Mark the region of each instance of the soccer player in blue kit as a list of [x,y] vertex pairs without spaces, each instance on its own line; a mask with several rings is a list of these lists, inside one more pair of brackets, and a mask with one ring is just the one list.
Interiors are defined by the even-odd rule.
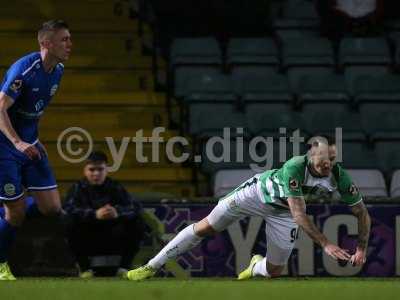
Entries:
[[[52,20],[43,24],[38,33],[38,40],[40,47],[40,51],[29,54],[16,61],[8,70],[0,87],[0,198],[5,208],[5,218],[0,218],[0,280],[15,280],[7,263],[7,257],[15,235],[16,228],[22,225],[25,215],[35,211],[47,216],[59,216],[62,212],[60,197],[55,179],[49,163],[46,151],[38,138],[38,124],[40,117],[59,87],[64,67],[62,63],[69,59],[72,46],[71,37],[68,26],[63,20]],[[25,201],[25,190],[30,191],[36,201]]]

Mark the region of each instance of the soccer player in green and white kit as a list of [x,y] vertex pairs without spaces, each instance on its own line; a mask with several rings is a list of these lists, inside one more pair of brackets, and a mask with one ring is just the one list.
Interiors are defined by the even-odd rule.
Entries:
[[[260,216],[266,221],[267,254],[265,258],[260,255],[253,256],[248,267],[240,273],[238,279],[248,279],[255,276],[276,277],[280,275],[292,251],[296,234],[299,226],[330,256],[335,259],[348,260],[354,265],[362,265],[366,260],[366,253],[370,229],[370,218],[361,196],[348,174],[336,161],[336,147],[334,143],[322,137],[314,137],[311,142],[310,150],[304,156],[296,156],[289,160],[279,169],[269,170],[251,178],[220,200],[218,204],[206,218],[185,228],[173,239],[153,258],[146,265],[128,272],[127,276],[129,280],[142,280],[153,276],[169,259],[173,259],[197,245],[206,236],[213,235],[224,230],[231,224],[246,216]],[[340,199],[350,207],[352,212],[358,219],[358,244],[355,254],[351,255],[345,250],[331,243],[306,215],[306,201],[313,197],[321,198],[328,195],[334,198]]]

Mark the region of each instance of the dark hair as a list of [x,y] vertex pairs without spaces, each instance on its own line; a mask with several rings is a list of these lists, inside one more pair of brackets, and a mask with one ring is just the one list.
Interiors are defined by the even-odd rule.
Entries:
[[41,28],[39,28],[38,33],[38,38],[41,39],[41,37],[45,34],[49,32],[55,32],[61,29],[69,29],[69,27],[67,23],[65,21],[61,20],[50,20],[42,24]]
[[95,163],[107,163],[108,161],[107,157],[105,153],[101,151],[93,151],[88,157],[86,161],[86,164]]

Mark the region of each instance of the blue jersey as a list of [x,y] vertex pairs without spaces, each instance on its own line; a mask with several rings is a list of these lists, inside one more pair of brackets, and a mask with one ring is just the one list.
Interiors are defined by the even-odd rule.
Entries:
[[[21,139],[25,142],[33,144],[38,141],[38,122],[46,107],[58,89],[63,74],[64,66],[60,63],[49,73],[45,72],[40,53],[36,52],[23,57],[14,63],[9,69],[5,75],[4,79],[0,86],[1,90],[15,101],[8,110],[8,115],[13,127]],[[11,146],[11,143],[4,134],[0,132],[0,147],[7,145]]]

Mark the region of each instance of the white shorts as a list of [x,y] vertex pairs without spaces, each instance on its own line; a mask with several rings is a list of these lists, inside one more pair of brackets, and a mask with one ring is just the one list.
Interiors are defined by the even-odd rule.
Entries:
[[264,203],[260,197],[257,181],[253,178],[259,178],[258,174],[245,182],[226,196],[221,199],[217,205],[206,218],[211,226],[218,232],[222,231],[234,222],[239,220],[244,217],[249,216],[255,216],[262,217],[266,224],[265,228],[267,245],[267,261],[274,265],[285,265],[293,249],[297,234],[298,226],[294,221],[289,211],[282,210],[278,210],[269,205]]

